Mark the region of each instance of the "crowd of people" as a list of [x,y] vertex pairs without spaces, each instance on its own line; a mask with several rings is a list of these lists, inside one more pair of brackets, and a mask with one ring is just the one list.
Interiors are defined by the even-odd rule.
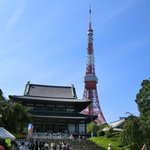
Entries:
[[36,140],[35,139],[32,141],[9,141],[8,143],[6,139],[2,139],[4,140],[0,140],[0,150],[71,150],[71,147],[69,143],[60,141],[59,143],[55,143],[53,142],[49,143],[48,141]]
[[[66,142],[64,142],[60,140],[59,142],[55,143],[54,141],[44,140],[38,140],[36,139],[28,141],[27,140],[23,140],[17,141],[19,140],[12,141],[9,139],[0,139],[0,150],[70,150],[72,149],[70,144]],[[141,150],[149,150],[148,146],[145,144],[143,145]],[[110,143],[107,150],[112,150],[112,146]],[[71,134],[69,140],[74,140],[73,134],[72,136]],[[80,141],[80,137],[78,137],[79,143]]]
[[[54,143],[57,141],[53,140],[52,141],[48,138],[43,139],[43,140],[39,138],[35,139],[31,138],[28,139],[27,137],[28,140],[16,140],[4,139],[0,139],[0,150],[71,150],[71,145],[67,142],[63,142],[62,138],[58,138],[59,137],[63,136],[62,135],[61,133],[57,134],[57,140],[60,140],[56,142],[58,143]],[[72,140],[73,142],[74,138],[74,137],[71,133],[70,136],[66,139]],[[49,131],[46,135],[46,137],[52,135],[54,135],[50,132]]]

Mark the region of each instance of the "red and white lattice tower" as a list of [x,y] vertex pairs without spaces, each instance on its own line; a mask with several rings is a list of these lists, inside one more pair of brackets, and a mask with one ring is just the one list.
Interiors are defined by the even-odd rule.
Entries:
[[94,56],[93,43],[93,32],[91,24],[91,7],[89,10],[89,17],[90,15],[89,23],[88,36],[88,41],[87,56],[86,73],[84,80],[85,85],[84,90],[83,99],[86,100],[92,100],[92,101],[91,105],[87,107],[87,108],[82,111],[83,114],[94,115],[98,116],[96,120],[94,120],[96,123],[101,124],[106,123],[106,121],[102,112],[99,101],[98,96],[97,90],[97,86],[98,80],[95,74]]

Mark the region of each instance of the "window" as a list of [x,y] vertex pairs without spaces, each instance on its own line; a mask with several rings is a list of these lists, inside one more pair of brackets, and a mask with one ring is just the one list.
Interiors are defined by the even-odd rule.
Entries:
[[85,124],[79,124],[79,133],[81,134],[85,134]]
[[34,107],[28,106],[26,107],[28,111],[30,111],[34,109]]
[[37,111],[45,111],[45,106],[42,104],[36,104],[34,109]]
[[70,134],[71,133],[75,133],[75,124],[71,123],[73,124],[69,124],[68,129]]
[[55,105],[47,105],[46,108],[47,106],[47,111],[54,111],[55,107]]
[[67,106],[66,111],[67,112],[75,112],[75,110],[74,106]]
[[62,112],[63,111],[64,113],[65,109],[65,106],[59,105],[57,106],[56,107],[56,111],[58,111]]

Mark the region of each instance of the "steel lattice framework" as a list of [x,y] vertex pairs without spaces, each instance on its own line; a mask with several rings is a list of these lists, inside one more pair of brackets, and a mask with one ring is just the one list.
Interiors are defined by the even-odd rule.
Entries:
[[98,116],[96,120],[93,120],[99,124],[107,123],[102,112],[99,101],[97,90],[97,86],[98,80],[95,74],[94,56],[93,43],[93,32],[91,24],[91,8],[89,11],[90,16],[89,23],[88,36],[88,41],[87,56],[86,73],[84,79],[85,86],[84,89],[83,99],[86,100],[92,100],[92,101],[91,105],[86,108],[86,109],[82,111],[82,113],[87,114],[93,116],[91,115],[96,115]]

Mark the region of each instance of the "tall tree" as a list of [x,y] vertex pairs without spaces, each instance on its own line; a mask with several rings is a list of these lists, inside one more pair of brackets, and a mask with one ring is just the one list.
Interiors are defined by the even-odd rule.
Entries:
[[121,133],[122,137],[123,146],[124,145],[130,145],[130,148],[133,150],[135,150],[140,149],[140,148],[143,143],[141,139],[142,131],[138,128],[140,128],[140,122],[139,117],[138,117],[131,115],[126,119],[126,120],[123,127],[123,132]]
[[135,102],[137,103],[139,112],[140,112],[140,129],[142,132],[143,137],[142,138],[143,142],[144,142],[150,145],[150,79],[146,79],[148,80],[143,80],[143,82],[141,84],[141,90],[140,88],[138,95],[137,93]]
[[5,99],[3,95],[3,93],[1,89],[0,90],[0,101],[4,101]]
[[0,126],[2,126],[11,132],[16,133],[22,133],[23,131],[23,129],[26,125],[27,127],[27,124],[30,120],[30,115],[27,111],[27,110],[22,104],[13,102],[10,100],[8,100],[4,98],[2,90],[0,88]]
[[139,148],[143,145],[141,144],[148,143],[146,144],[150,145],[150,79],[145,79],[147,80],[143,80],[141,84],[141,88],[136,96],[136,98],[135,102],[137,103],[138,109],[140,113],[140,116],[138,117],[132,115],[127,118],[123,128],[122,136],[124,144],[127,145],[131,145],[131,149],[141,149]]
[[143,80],[143,82],[141,84],[142,87],[141,88],[139,91],[140,92],[136,95],[136,99],[135,102],[137,103],[139,112],[140,112],[140,116],[144,119],[144,118],[146,119],[150,119],[149,116],[150,118],[150,79],[146,79],[148,80]]
[[20,103],[11,102],[11,100],[8,100],[8,104],[6,108],[5,113],[6,111],[8,112],[4,114],[4,119],[3,117],[5,126],[10,131],[14,133],[23,133],[23,128],[28,126],[27,125],[27,124],[30,120],[30,114],[28,113],[26,108]]
[[30,114],[28,113],[26,107],[25,109],[25,105],[24,107],[21,103],[13,103],[12,108],[13,106],[13,114],[14,120],[12,121],[15,121],[16,126],[16,130],[20,133],[24,132],[23,131],[23,129],[26,125],[27,128],[27,124],[30,120]]
[[2,90],[0,88],[0,126],[3,126],[3,113],[6,106],[6,99],[4,98]]

